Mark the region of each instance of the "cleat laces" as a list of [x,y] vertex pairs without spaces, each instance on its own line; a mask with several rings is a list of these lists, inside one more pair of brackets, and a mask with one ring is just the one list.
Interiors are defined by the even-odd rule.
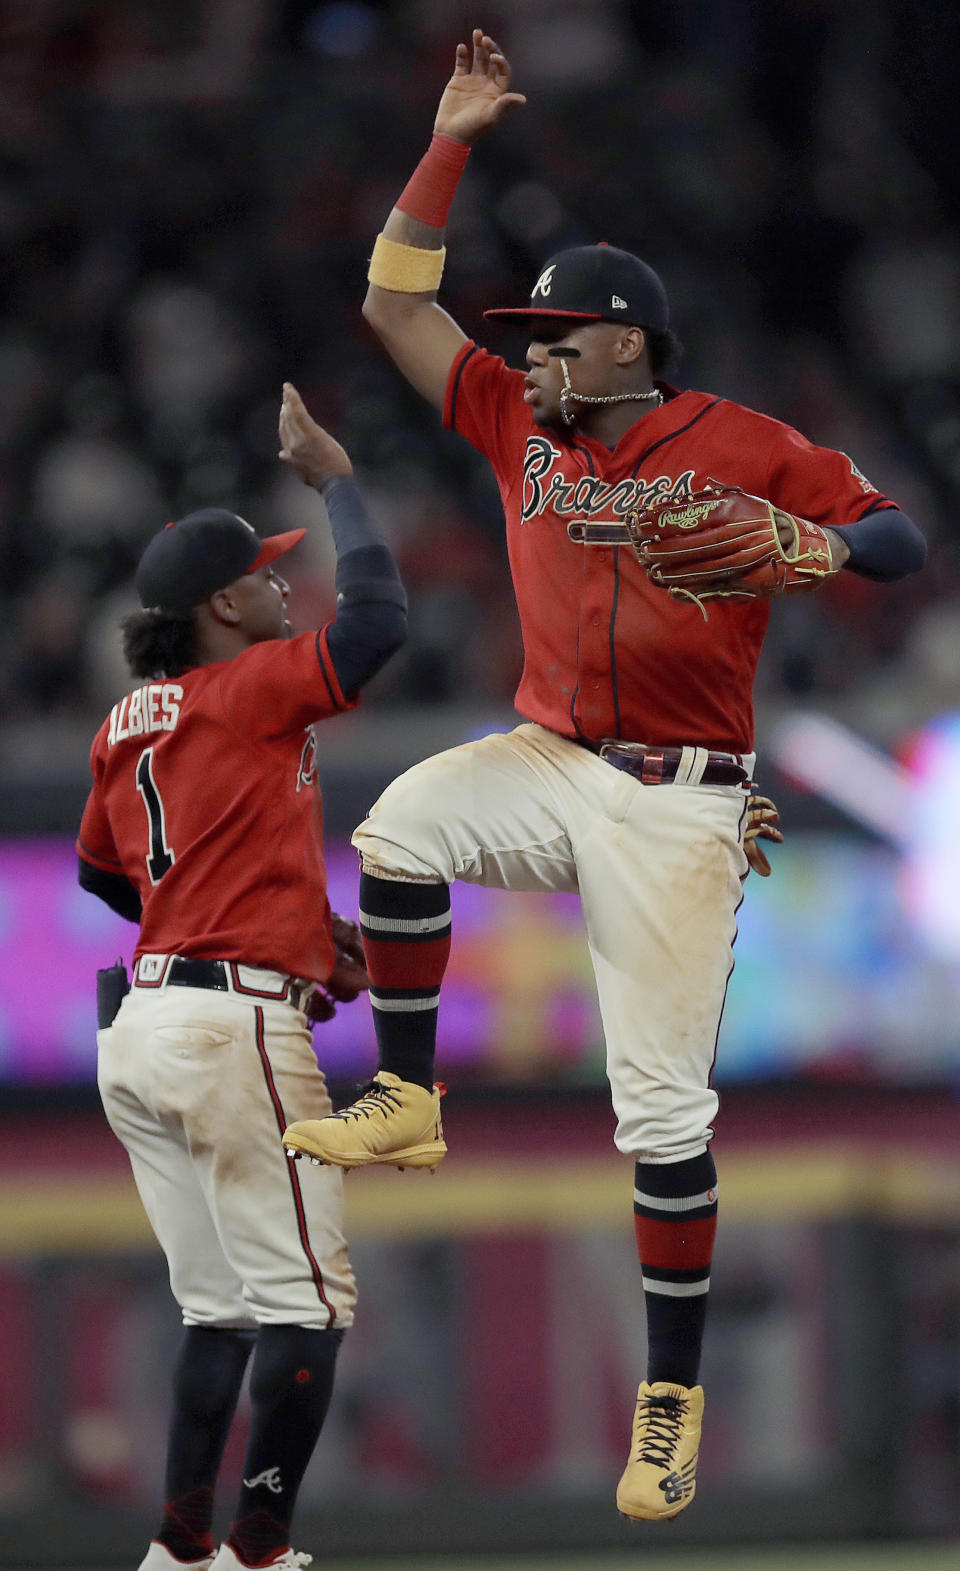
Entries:
[[683,1421],[688,1405],[681,1398],[658,1396],[647,1396],[642,1399],[644,1409],[640,1419],[640,1434],[637,1441],[637,1460],[650,1463],[659,1467],[670,1467],[681,1436]]
[[402,1110],[402,1099],[397,1089],[386,1086],[375,1080],[366,1087],[358,1100],[349,1107],[329,1116],[335,1119],[346,1121],[363,1117],[368,1119],[375,1114]]

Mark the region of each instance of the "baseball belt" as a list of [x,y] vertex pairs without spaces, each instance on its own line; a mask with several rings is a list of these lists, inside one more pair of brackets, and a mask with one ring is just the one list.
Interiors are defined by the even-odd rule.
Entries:
[[[162,968],[150,967],[151,975],[147,976],[143,963],[147,957],[140,957],[134,972],[134,987],[153,988],[163,986],[184,986],[233,993],[241,996],[288,1002],[300,1010],[316,986],[311,982],[299,982],[276,973],[263,973],[265,977],[276,977],[279,987],[258,987],[242,979],[238,962],[175,956],[170,956]],[[243,970],[249,976],[256,968],[244,966]]]
[[747,785],[750,778],[738,755],[710,751],[693,747],[656,747],[635,743],[604,742],[593,746],[600,758],[614,767],[631,775],[645,785],[680,783],[733,786]]

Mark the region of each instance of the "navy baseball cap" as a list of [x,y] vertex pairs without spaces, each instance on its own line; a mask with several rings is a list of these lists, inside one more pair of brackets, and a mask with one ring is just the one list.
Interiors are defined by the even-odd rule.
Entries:
[[188,611],[240,577],[261,568],[290,550],[307,535],[303,528],[261,538],[242,517],[222,508],[199,509],[169,524],[149,541],[136,570],[135,583],[143,607],[177,614]]
[[583,321],[620,321],[633,325],[667,331],[669,324],[669,306],[667,294],[661,280],[651,267],[633,254],[605,243],[562,250],[549,259],[542,270],[531,293],[529,306],[486,310],[484,316],[492,320],[508,322],[538,317],[562,318]]

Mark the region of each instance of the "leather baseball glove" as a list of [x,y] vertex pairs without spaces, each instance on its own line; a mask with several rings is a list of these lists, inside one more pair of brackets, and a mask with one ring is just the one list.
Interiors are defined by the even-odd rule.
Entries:
[[771,866],[763,848],[757,843],[762,838],[775,843],[782,843],[783,835],[779,828],[779,813],[773,800],[762,796],[749,796],[747,816],[744,834],[744,851],[751,869],[766,879],[771,873]]
[[355,1001],[361,991],[369,989],[370,978],[365,965],[361,936],[357,923],[333,913],[331,925],[336,954],[334,969],[326,981],[308,1000],[306,1014],[311,1021],[322,1023],[336,1015],[336,1004]]
[[706,618],[705,599],[737,597],[763,599],[812,589],[836,573],[828,535],[820,526],[781,510],[768,501],[750,495],[741,489],[709,481],[704,489],[683,500],[664,501],[626,515],[626,527],[637,554],[652,583],[668,591],[673,597],[693,600]]

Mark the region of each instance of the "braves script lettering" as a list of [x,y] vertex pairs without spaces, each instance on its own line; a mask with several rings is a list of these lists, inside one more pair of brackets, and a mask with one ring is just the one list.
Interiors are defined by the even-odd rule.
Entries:
[[668,475],[660,475],[650,480],[630,477],[612,484],[589,474],[572,479],[562,471],[564,452],[544,436],[532,436],[528,439],[524,459],[521,522],[525,523],[549,510],[561,517],[596,517],[601,514],[621,520],[632,510],[642,510],[656,500],[682,501],[691,495],[695,470],[686,470],[675,479]]

